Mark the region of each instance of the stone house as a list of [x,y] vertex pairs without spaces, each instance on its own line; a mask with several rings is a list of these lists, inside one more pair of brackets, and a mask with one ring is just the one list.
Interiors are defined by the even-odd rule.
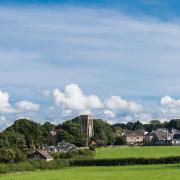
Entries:
[[124,130],[122,134],[126,141],[128,145],[131,145],[143,143],[144,139],[144,132],[142,131],[138,131]]

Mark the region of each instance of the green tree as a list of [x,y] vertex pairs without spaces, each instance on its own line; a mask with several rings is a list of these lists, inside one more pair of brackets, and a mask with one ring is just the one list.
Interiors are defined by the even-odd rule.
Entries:
[[10,162],[14,162],[15,158],[15,152],[11,149],[0,149],[0,162],[6,163]]

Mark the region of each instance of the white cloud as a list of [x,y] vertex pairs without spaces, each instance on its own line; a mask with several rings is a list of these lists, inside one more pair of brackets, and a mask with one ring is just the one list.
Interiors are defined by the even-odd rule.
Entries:
[[141,105],[135,102],[131,101],[127,101],[123,99],[119,96],[111,96],[105,103],[106,107],[110,109],[116,110],[120,109],[118,110],[125,110],[135,112],[137,112],[141,110]]
[[85,95],[81,89],[77,84],[68,84],[70,85],[66,85],[64,91],[58,90],[60,89],[55,89],[52,94],[56,108],[59,108],[62,117],[70,116],[80,114],[94,114],[101,118],[110,119],[111,121],[124,120],[125,114],[127,117],[131,117],[131,120],[135,120],[142,111],[142,105],[133,101],[129,101],[124,99],[119,96],[112,96],[104,100],[101,100],[98,96],[94,95]]
[[12,108],[9,102],[9,94],[6,92],[4,92],[0,90],[0,113],[11,113],[15,112],[15,109]]
[[123,99],[119,96],[112,96],[103,102],[104,101],[101,101],[99,97],[95,95],[91,95],[89,96],[85,95],[77,84],[70,84],[66,86],[64,92],[59,90],[60,89],[55,89],[53,92],[53,97],[56,105],[59,105],[63,107],[61,108],[65,108],[73,110],[82,111],[80,110],[98,109],[107,108],[113,110],[124,110],[128,111],[137,112],[141,110],[141,105],[135,102],[131,101],[127,101]]
[[64,92],[60,91],[59,89],[55,89],[53,92],[53,95],[56,105],[59,105],[63,107],[64,108],[80,111],[82,110],[91,109],[91,108],[94,109],[101,108],[103,105],[101,101],[98,96],[93,95],[87,96],[85,95],[77,84],[70,84],[66,86]]
[[30,101],[21,101],[17,103],[16,102],[16,106],[18,110],[19,111],[38,111],[40,108],[39,104],[36,104]]
[[180,101],[178,98],[177,100],[172,98],[169,96],[165,96],[161,98],[160,104],[163,106],[180,106]]
[[159,113],[159,117],[163,117],[161,118],[168,120],[176,118],[180,118],[180,99],[175,99],[169,96],[165,96],[161,98],[160,103]]
[[3,129],[9,126],[10,126],[11,123],[7,120],[5,116],[0,116],[0,129]]
[[116,116],[115,113],[109,110],[104,110],[104,114],[109,117],[112,118],[114,118]]

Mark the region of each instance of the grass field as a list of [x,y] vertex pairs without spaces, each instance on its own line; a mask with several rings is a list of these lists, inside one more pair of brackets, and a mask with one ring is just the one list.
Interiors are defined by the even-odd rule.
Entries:
[[106,167],[85,167],[69,168],[60,170],[46,171],[38,171],[29,173],[19,174],[9,175],[5,175],[0,177],[1,180],[133,180],[145,180],[143,179],[150,180],[179,180],[180,178],[180,165],[148,165],[146,166],[128,166]]
[[145,146],[147,147],[115,147],[101,148],[97,148],[96,151],[96,159],[111,158],[118,158],[135,157],[143,157],[147,158],[152,157],[161,157],[176,156],[180,156],[180,146],[155,146],[149,147]]

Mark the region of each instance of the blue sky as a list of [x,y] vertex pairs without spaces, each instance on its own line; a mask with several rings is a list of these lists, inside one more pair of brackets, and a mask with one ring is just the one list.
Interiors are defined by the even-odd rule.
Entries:
[[33,119],[39,122],[43,122],[47,120],[56,123],[60,123],[69,118],[82,113],[92,113],[97,117],[101,117],[112,123],[140,120],[143,122],[147,122],[152,119],[170,120],[172,118],[179,118],[180,98],[180,81],[179,77],[180,53],[180,28],[179,19],[180,2],[173,0],[169,0],[165,1],[161,0],[140,0],[114,1],[110,0],[72,1],[52,1],[39,0],[34,1],[2,0],[0,3],[0,24],[1,26],[0,37],[0,128],[2,129],[11,124],[18,118],[25,117]]

